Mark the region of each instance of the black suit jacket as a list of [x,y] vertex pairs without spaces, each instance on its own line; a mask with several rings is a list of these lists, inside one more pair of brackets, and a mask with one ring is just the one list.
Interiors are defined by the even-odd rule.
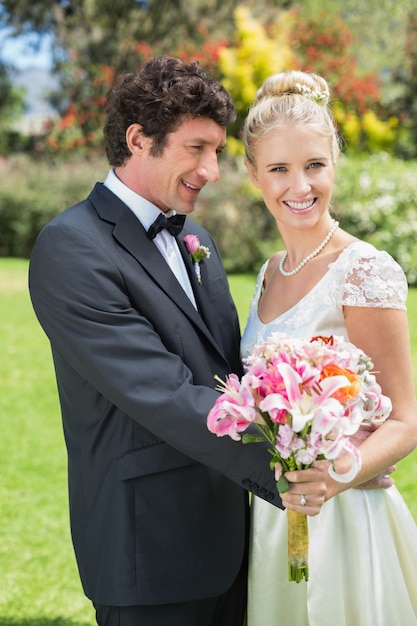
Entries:
[[[247,540],[247,488],[281,506],[269,465],[269,454],[262,444],[244,446],[227,438],[217,438],[206,429],[206,417],[218,394],[214,374],[224,378],[232,371],[240,373],[238,320],[216,245],[206,231],[188,218],[178,241],[190,273],[200,311],[196,311],[153,242],[128,207],[99,182],[88,198],[57,217],[42,231],[34,247],[30,265],[30,290],[34,309],[51,343],[67,444],[71,530],[78,566],[86,596],[103,605],[159,604],[206,597],[223,593],[232,583],[243,561]],[[203,285],[197,285],[182,239],[190,231],[211,249],[211,257],[201,263]]]

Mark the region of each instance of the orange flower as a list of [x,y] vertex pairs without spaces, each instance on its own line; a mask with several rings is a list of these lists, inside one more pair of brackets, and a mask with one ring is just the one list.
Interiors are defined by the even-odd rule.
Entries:
[[321,380],[325,378],[336,376],[344,376],[349,380],[350,384],[337,390],[332,395],[335,399],[344,404],[349,400],[357,396],[360,390],[360,377],[350,370],[331,364],[324,367],[321,374]]

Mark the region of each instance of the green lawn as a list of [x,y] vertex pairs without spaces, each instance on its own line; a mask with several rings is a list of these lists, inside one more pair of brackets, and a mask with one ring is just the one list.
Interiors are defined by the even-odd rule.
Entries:
[[[0,361],[0,419],[1,423],[0,454],[1,477],[0,484],[0,626],[94,626],[95,622],[91,605],[83,596],[73,555],[69,531],[66,484],[66,459],[53,371],[48,343],[33,314],[26,286],[27,261],[0,258],[0,334],[3,357]],[[399,464],[395,479],[417,521],[417,504],[415,478],[417,474],[417,451]],[[230,280],[232,291],[239,310],[242,327],[246,321],[246,316],[254,285],[254,276],[232,276]],[[410,290],[409,312],[415,370],[417,374],[417,290]]]
[[55,382],[48,343],[34,316],[26,286],[27,261],[0,259],[0,333],[3,356],[0,362],[0,413],[1,427],[0,450],[1,475],[0,484],[0,626],[89,626],[95,624],[90,603],[83,596],[73,555],[69,532],[66,477],[66,461]]

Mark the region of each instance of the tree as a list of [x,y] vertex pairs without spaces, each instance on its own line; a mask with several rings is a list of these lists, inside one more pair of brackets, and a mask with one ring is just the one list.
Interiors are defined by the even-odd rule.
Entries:
[[18,140],[19,133],[12,128],[13,122],[17,122],[23,113],[24,107],[24,93],[22,89],[18,89],[13,86],[8,73],[6,66],[0,63],[0,154],[6,154],[12,148],[14,143]]
[[[55,59],[59,68],[62,62],[75,55],[81,67],[101,64],[113,66],[117,72],[131,68],[133,48],[139,42],[146,42],[155,53],[167,52],[185,42],[199,41],[203,32],[206,38],[229,37],[233,30],[233,10],[240,4],[240,0],[116,0],[38,0],[34,2],[30,0],[3,0],[3,9],[0,15],[0,24],[11,26],[16,34],[35,31],[41,35],[47,33],[52,34],[55,40]],[[260,0],[257,4],[257,12],[267,15],[285,2],[281,0]]]
[[357,37],[349,27],[346,20],[339,14],[325,8],[313,12],[303,12],[299,7],[292,10],[293,26],[290,41],[297,60],[296,66],[304,70],[320,74],[328,81],[331,88],[334,113],[344,139],[350,151],[373,151],[385,150],[392,151],[396,142],[396,130],[398,126],[398,119],[387,112],[381,101],[381,93],[382,77],[380,72],[365,72],[359,66],[356,47]]
[[417,10],[415,7],[409,11],[407,22],[406,37],[404,49],[404,62],[402,66],[394,75],[394,82],[400,92],[396,99],[394,99],[391,105],[392,109],[399,112],[401,125],[400,134],[400,149],[401,155],[407,158],[415,158],[417,155]]
[[364,6],[360,0],[322,0],[320,11],[315,0],[299,0],[292,2],[281,0],[260,0],[249,10],[240,4],[240,0],[117,0],[49,0],[3,0],[0,21],[13,26],[16,32],[25,32],[35,28],[41,33],[50,32],[54,35],[57,67],[61,81],[61,93],[56,94],[53,102],[63,118],[50,132],[49,148],[97,146],[102,117],[97,103],[104,99],[109,86],[108,78],[126,70],[136,70],[148,56],[167,53],[189,60],[197,58],[205,68],[222,81],[234,97],[240,117],[233,131],[236,136],[257,88],[268,74],[290,67],[296,67],[321,73],[328,79],[338,101],[336,111],[338,121],[349,144],[357,149],[391,149],[394,142],[397,120],[384,105],[384,76],[392,74],[381,71],[366,71],[366,64],[375,67],[366,56],[360,39],[365,38],[371,50],[393,49],[392,43],[380,27],[388,9],[392,10],[389,21],[393,33],[400,33],[405,22],[403,12],[398,7],[413,0],[371,0]]
[[233,97],[238,114],[238,118],[234,129],[237,136],[245,118],[250,104],[254,100],[257,90],[265,79],[272,74],[287,69],[294,57],[289,44],[289,24],[287,18],[287,11],[278,12],[270,23],[255,19],[254,14],[241,5],[235,11],[235,32],[231,44],[219,50],[219,67],[223,84]]
[[402,64],[403,60],[402,46],[404,41],[407,13],[415,4],[415,0],[360,0],[320,0],[319,7],[316,0],[297,0],[293,3],[293,8],[299,9],[304,19],[314,18],[317,14],[318,9],[330,18],[335,15],[340,17],[343,21],[345,26],[354,36],[355,59],[357,63],[359,74],[382,74],[381,78],[389,80],[390,73]]

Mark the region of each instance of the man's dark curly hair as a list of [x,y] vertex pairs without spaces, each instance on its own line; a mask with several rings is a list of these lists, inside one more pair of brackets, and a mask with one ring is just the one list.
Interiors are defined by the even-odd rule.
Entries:
[[188,64],[178,59],[164,56],[151,59],[144,64],[139,72],[123,74],[109,93],[106,106],[107,116],[104,128],[106,152],[109,164],[116,167],[122,166],[131,154],[127,146],[125,136],[127,128],[132,124],[137,123],[143,126],[143,134],[153,140],[151,152],[152,156],[161,156],[166,143],[166,136],[177,129],[185,118],[206,117],[225,127],[236,120],[236,112],[230,95],[219,82],[212,78],[200,68],[196,61]]

